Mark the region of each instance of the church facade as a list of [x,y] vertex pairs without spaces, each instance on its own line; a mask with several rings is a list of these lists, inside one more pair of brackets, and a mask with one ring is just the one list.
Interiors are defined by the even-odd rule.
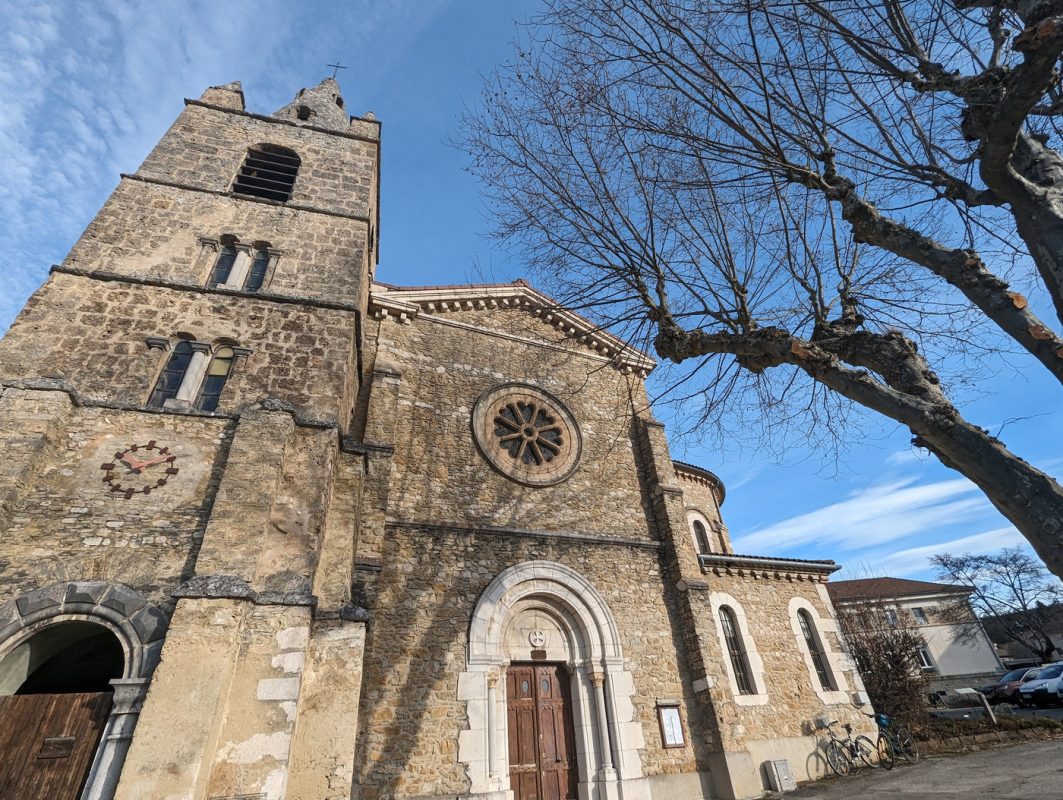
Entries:
[[653,361],[525,283],[405,288],[377,280],[381,127],[373,117],[349,117],[337,82],[328,78],[270,116],[248,112],[239,83],[211,88],[186,108],[136,172],[125,176],[69,254],[28,302],[0,345],[0,795],[29,800],[399,800],[445,796],[491,800],[682,800],[756,797],[769,786],[770,763],[784,761],[799,780],[823,773],[813,727],[822,717],[868,728],[866,694],[842,647],[825,583],[835,563],[734,554],[723,518],[724,484],[707,469],[671,460],[663,426],[650,415],[645,385]]

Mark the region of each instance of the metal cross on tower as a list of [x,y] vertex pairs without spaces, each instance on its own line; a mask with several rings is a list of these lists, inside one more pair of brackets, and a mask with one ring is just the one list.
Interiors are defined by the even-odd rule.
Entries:
[[337,63],[335,64],[329,64],[326,66],[334,68],[334,72],[333,73],[332,78],[336,78],[339,69],[346,69],[347,67]]

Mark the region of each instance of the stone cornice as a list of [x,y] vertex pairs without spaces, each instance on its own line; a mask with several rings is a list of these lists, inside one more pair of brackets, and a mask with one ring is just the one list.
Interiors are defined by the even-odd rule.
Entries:
[[120,274],[104,270],[85,269],[61,265],[53,265],[50,269],[50,273],[64,274],[106,282],[114,282],[202,294],[227,296],[251,300],[261,300],[266,302],[298,305],[308,307],[359,313],[359,308],[355,304],[309,298],[304,296],[288,295],[259,291],[254,292],[238,289],[230,289],[151,278]]
[[717,574],[737,575],[741,577],[809,580],[825,583],[831,574],[841,569],[841,565],[837,564],[832,561],[814,561],[758,556],[708,553],[698,555],[703,572],[711,572]]
[[[655,366],[653,359],[615,336],[519,280],[512,284],[452,286],[394,289],[376,284],[370,298],[370,313],[378,319],[394,318],[401,322],[410,322],[420,314],[429,315],[438,320],[450,312],[465,311],[487,311],[499,309],[521,309],[539,318],[559,331],[567,338],[591,350],[595,356],[613,364],[623,372],[645,378]],[[552,343],[536,341],[503,332],[461,325],[487,333],[550,347]],[[556,343],[555,348],[570,350]]]
[[725,501],[726,491],[723,482],[716,474],[706,469],[682,462],[673,461],[676,477],[681,480],[685,480],[711,488],[715,495],[718,503],[721,507]]

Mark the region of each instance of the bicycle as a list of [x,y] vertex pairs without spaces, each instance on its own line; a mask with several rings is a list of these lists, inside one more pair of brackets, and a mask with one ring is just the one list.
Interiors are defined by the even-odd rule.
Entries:
[[879,733],[879,737],[886,739],[894,755],[902,757],[909,763],[916,763],[920,757],[918,743],[909,730],[902,724],[897,723],[889,716],[881,712],[867,715],[875,720]]
[[839,721],[831,721],[817,720],[816,729],[826,731],[831,739],[824,745],[824,753],[827,763],[835,773],[841,776],[849,774],[858,759],[868,768],[878,768],[876,756],[880,757],[882,766],[887,769],[892,768],[893,764],[892,753],[887,745],[884,752],[880,752],[877,746],[866,735],[852,736],[852,724],[846,723],[842,726],[847,733],[844,739],[838,737],[833,728]]

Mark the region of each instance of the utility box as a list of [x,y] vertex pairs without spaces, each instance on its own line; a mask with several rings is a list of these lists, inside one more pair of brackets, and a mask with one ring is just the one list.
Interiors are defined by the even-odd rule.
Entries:
[[763,762],[772,789],[779,792],[795,791],[798,788],[787,759]]

